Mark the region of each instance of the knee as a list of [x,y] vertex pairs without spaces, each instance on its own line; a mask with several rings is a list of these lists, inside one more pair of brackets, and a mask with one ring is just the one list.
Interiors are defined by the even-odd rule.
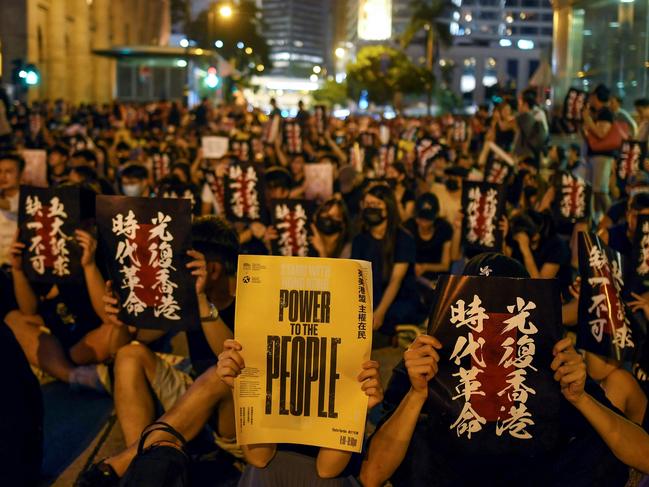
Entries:
[[116,375],[122,373],[138,370],[146,370],[155,369],[155,356],[153,352],[144,345],[137,343],[131,343],[120,348],[115,357],[115,371]]
[[41,317],[37,315],[29,316],[24,314],[18,310],[13,310],[6,315],[4,320],[6,324],[15,334],[21,331],[31,331],[36,332],[40,331],[43,326],[44,328],[44,323]]

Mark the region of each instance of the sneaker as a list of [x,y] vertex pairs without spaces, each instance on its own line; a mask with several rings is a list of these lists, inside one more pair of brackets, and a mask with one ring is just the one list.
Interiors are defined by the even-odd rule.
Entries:
[[79,476],[75,482],[74,487],[119,487],[120,479],[111,465],[110,465],[103,460],[98,463],[92,465]]

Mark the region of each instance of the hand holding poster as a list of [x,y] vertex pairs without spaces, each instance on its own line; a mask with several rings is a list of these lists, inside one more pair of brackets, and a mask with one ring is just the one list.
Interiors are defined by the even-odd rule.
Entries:
[[302,128],[297,121],[288,121],[284,123],[284,137],[288,155],[289,154],[294,155],[302,154],[303,151]]
[[467,454],[488,452],[494,456],[535,450],[543,445],[558,427],[560,391],[553,378],[551,367],[553,347],[560,337],[561,305],[558,287],[554,280],[520,279],[493,277],[441,276],[437,289],[437,299],[430,318],[428,334],[441,341],[439,372],[429,384],[429,398],[444,417],[448,417],[449,427]]
[[418,164],[417,165],[418,174],[424,178],[429,164],[432,160],[443,148],[440,144],[436,143],[432,138],[424,137],[418,141],[416,148],[416,152]]
[[357,379],[362,364],[370,358],[372,315],[371,265],[367,262],[337,259],[254,256],[239,256],[235,327],[235,338],[241,345],[245,368],[235,382],[234,396],[237,415],[237,440],[239,444],[280,443],[296,443],[359,452],[363,441],[368,401]]
[[514,159],[500,147],[491,141],[490,141],[486,143],[489,151],[487,163],[485,169],[485,176],[484,180],[487,182],[497,184],[504,184],[512,173],[514,169]]
[[334,166],[330,163],[309,163],[304,165],[305,193],[305,198],[309,200],[321,203],[329,199],[333,196],[334,173]]
[[264,201],[263,168],[254,164],[247,163],[243,164],[231,164],[228,169],[225,180],[225,188],[226,210],[229,219],[233,221],[242,221],[247,222],[259,220],[261,216],[261,208]]
[[30,281],[53,283],[75,280],[80,281],[83,277],[80,262],[81,251],[76,243],[74,232],[81,224],[81,191],[79,187],[69,186],[53,188],[39,188],[28,186],[21,186],[20,193],[18,222],[19,226],[19,241],[25,245],[23,256],[23,269]]
[[500,185],[488,183],[464,181],[462,192],[462,206],[464,210],[462,232],[464,246],[473,250],[492,251],[499,252],[502,248],[503,235],[498,226],[505,210],[505,193]]
[[125,323],[136,327],[169,330],[184,330],[198,327],[199,323],[197,299],[194,280],[186,266],[189,261],[187,252],[191,247],[191,220],[190,201],[186,199],[142,198],[99,195],[96,207],[100,248],[106,258],[109,272],[122,307],[118,317]]
[[311,206],[308,201],[300,200],[273,200],[271,207],[273,225],[278,233],[278,238],[272,241],[272,255],[292,256],[307,257],[309,252],[309,240],[311,216]]
[[577,346],[590,352],[621,361],[632,359],[636,349],[635,339],[630,319],[631,313],[622,299],[622,290],[624,283],[622,274],[623,266],[622,256],[603,244],[598,237],[589,233],[580,232],[578,245],[579,261],[579,269],[581,277],[581,289],[579,299],[579,309]]
[[646,156],[645,151],[646,145],[638,141],[627,140],[623,142],[617,162],[617,177],[621,182],[626,183],[629,179],[637,174],[643,167],[643,162]]
[[224,136],[203,136],[201,139],[201,145],[203,152],[203,157],[209,159],[217,159],[222,157],[228,152],[229,138]]
[[47,172],[47,152],[44,150],[38,150],[26,149],[22,151],[22,156],[25,161],[25,167],[22,176],[22,184],[39,187],[48,187]]
[[563,109],[563,118],[569,133],[575,133],[578,129],[578,124],[582,122],[583,118],[583,110],[586,103],[587,93],[581,90],[574,88],[570,88],[564,100]]
[[375,177],[383,177],[386,173],[387,167],[393,164],[395,160],[397,149],[395,145],[383,145],[379,147],[378,153],[378,157],[374,161],[374,173]]
[[590,216],[592,191],[590,185],[582,179],[575,176],[568,172],[562,172],[557,174],[556,184],[554,189],[555,195],[552,206],[555,221],[560,222],[564,222],[572,224],[577,222],[582,221]]
[[280,115],[275,115],[265,124],[263,132],[262,137],[263,142],[270,144],[274,143],[277,137],[279,130],[280,122],[281,118]]

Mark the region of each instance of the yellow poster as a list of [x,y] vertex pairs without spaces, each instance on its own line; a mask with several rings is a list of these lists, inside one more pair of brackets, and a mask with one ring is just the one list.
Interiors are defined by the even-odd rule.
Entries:
[[370,359],[372,330],[372,276],[370,263],[355,260],[245,255],[239,256],[235,327],[235,338],[241,345],[245,367],[235,383],[235,399],[237,415],[237,439],[239,444],[278,443],[296,443],[359,452],[362,445],[368,400],[357,379],[362,364]]

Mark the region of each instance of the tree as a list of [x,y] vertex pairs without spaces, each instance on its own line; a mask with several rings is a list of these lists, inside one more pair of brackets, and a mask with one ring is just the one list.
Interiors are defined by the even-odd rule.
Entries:
[[326,105],[330,107],[337,105],[345,105],[348,99],[347,94],[348,89],[346,81],[339,83],[333,80],[326,80],[320,89],[313,91],[312,94],[313,100],[317,103]]
[[434,80],[431,72],[423,68],[415,66],[404,53],[394,48],[378,45],[363,47],[358,53],[355,62],[348,65],[347,70],[348,93],[351,99],[358,100],[362,91],[366,91],[368,100],[380,105],[388,104],[394,100],[396,94],[403,92],[410,94],[423,93],[427,86],[431,85]]
[[[412,0],[411,5],[412,13],[411,18],[404,32],[401,37],[401,44],[404,49],[412,44],[425,42],[426,46],[426,66],[432,75],[434,63],[435,53],[438,52],[440,44],[446,46],[450,44],[452,39],[448,25],[442,21],[445,12],[453,8],[453,4],[448,0]],[[427,98],[427,111],[430,116],[430,111],[433,83],[426,88]],[[426,35],[424,37],[417,35],[423,31]]]

